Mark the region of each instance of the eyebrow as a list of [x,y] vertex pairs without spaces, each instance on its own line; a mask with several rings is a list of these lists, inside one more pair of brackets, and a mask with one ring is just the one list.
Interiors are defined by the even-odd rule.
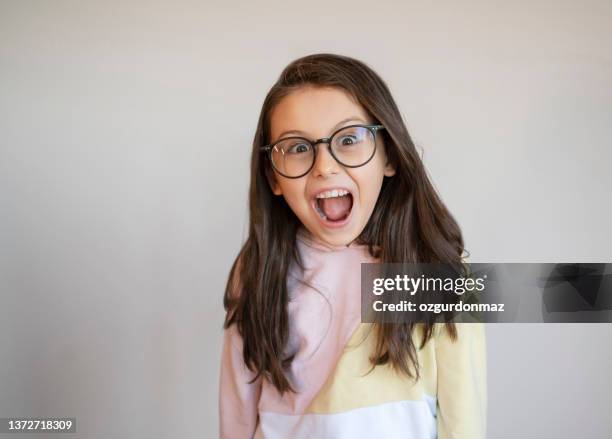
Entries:
[[[355,121],[365,123],[369,123],[358,116],[353,116],[342,120],[332,127],[332,132],[336,131],[342,125],[348,122]],[[303,137],[308,137],[304,131],[296,130],[288,130],[283,132],[278,136],[277,141],[281,139],[288,134],[295,134],[299,135]]]

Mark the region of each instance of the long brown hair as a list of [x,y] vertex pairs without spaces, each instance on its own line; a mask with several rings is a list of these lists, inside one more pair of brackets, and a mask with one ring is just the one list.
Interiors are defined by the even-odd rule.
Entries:
[[[440,199],[431,183],[387,85],[372,69],[358,60],[333,54],[316,54],[297,59],[286,67],[264,100],[253,143],[249,200],[249,232],[248,237],[231,269],[224,297],[224,305],[227,312],[224,327],[236,324],[243,341],[243,358],[248,368],[269,380],[281,393],[294,390],[285,373],[293,358],[284,356],[289,333],[287,275],[292,261],[302,266],[296,244],[296,235],[300,222],[283,198],[272,193],[267,177],[271,171],[270,164],[259,148],[270,142],[270,114],[275,105],[284,97],[302,86],[338,87],[352,95],[377,123],[384,125],[383,135],[387,156],[397,171],[394,176],[385,178],[372,215],[358,240],[367,245],[371,254],[382,262],[460,262],[464,248],[461,232],[457,223]],[[372,366],[389,363],[401,372],[418,379],[418,362],[416,348],[412,339],[415,323],[398,324],[376,323],[376,348],[371,357]],[[421,348],[433,334],[434,323],[424,323]],[[456,339],[456,329],[452,323],[446,323],[450,336]],[[413,365],[416,373],[410,372]]]

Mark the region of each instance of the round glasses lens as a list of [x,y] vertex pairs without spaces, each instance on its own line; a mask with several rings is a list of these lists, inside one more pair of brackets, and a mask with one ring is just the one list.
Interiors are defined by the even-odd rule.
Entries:
[[275,144],[271,151],[271,156],[272,162],[276,170],[282,174],[290,177],[299,176],[307,172],[312,165],[314,157],[314,149],[308,140],[301,138],[288,138],[282,140]]
[[375,151],[375,138],[372,132],[368,128],[362,127],[348,127],[337,132],[332,139],[332,149],[337,159],[343,164],[349,166],[358,166],[362,165],[371,159]]

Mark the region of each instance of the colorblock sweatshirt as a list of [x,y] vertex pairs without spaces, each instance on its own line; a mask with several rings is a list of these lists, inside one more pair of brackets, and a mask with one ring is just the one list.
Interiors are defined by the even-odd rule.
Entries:
[[287,352],[297,352],[287,374],[296,392],[281,394],[262,376],[250,384],[256,374],[248,369],[243,360],[241,338],[234,324],[224,331],[219,391],[220,435],[222,439],[264,438],[269,439],[358,439],[362,438],[409,439],[483,439],[486,434],[486,355],[484,325],[475,323],[456,324],[458,340],[451,340],[443,324],[436,324],[433,337],[420,350],[421,328],[419,324],[413,334],[420,367],[420,379],[416,381],[397,371],[388,364],[373,368],[369,360],[375,348],[375,335],[372,324],[361,322],[361,286],[360,263],[377,262],[368,252],[367,246],[352,244],[347,247],[331,247],[315,239],[302,228],[297,236],[297,245],[305,267],[304,273],[292,268],[288,276],[290,333]]

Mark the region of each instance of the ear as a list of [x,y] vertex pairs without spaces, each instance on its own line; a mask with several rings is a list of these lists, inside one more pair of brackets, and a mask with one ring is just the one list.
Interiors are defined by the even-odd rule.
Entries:
[[384,172],[384,176],[389,177],[395,175],[396,171],[395,167],[393,164],[392,165],[388,159],[387,162],[385,165]]
[[278,196],[282,194],[282,190],[279,184],[278,183],[277,178],[273,170],[268,167],[267,166],[266,172],[266,176],[271,189],[274,194]]
[[384,152],[383,156],[385,161],[384,174],[384,176],[389,177],[393,176],[396,172],[396,168],[394,164],[390,162],[389,156],[387,152],[387,145],[385,141],[382,142],[383,148],[383,152]]

